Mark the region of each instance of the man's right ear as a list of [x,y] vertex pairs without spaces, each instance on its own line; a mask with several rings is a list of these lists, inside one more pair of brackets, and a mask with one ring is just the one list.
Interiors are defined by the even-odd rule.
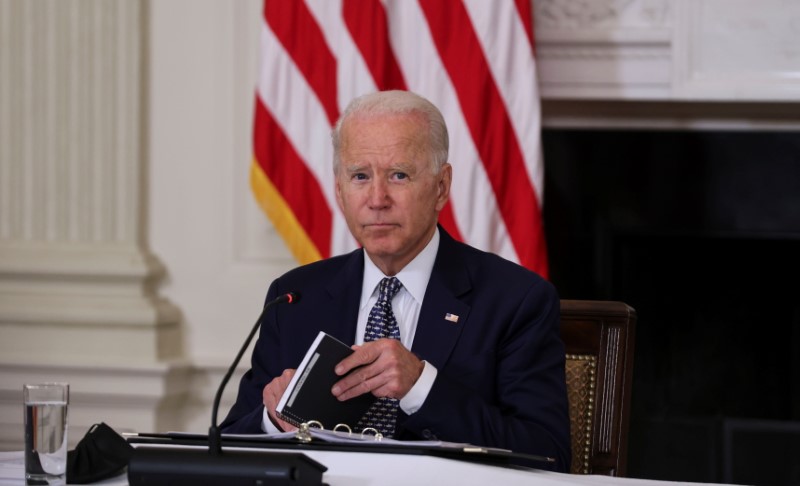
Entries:
[[341,192],[340,181],[337,175],[335,175],[334,183],[336,200],[340,210],[344,212],[343,205],[343,204]]

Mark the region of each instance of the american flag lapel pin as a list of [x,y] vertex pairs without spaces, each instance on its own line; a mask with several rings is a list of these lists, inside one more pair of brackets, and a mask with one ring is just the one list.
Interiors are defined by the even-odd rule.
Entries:
[[445,318],[445,320],[455,323],[457,323],[459,319],[459,316],[451,313],[446,313]]

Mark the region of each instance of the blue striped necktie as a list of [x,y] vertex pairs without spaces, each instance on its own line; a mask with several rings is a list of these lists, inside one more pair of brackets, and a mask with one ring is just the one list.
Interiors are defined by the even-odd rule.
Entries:
[[[368,342],[384,338],[400,339],[399,328],[390,302],[403,285],[396,277],[386,277],[380,281],[378,300],[371,310],[367,320],[364,341]],[[394,432],[399,400],[395,398],[380,397],[371,407],[360,421],[357,427],[362,430],[366,428],[373,428],[379,431],[384,437],[391,438]]]

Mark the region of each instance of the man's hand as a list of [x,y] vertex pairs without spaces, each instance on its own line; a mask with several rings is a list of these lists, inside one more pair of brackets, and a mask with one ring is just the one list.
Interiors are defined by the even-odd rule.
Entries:
[[413,386],[420,376],[425,364],[420,360],[397,340],[384,338],[366,343],[360,346],[352,346],[355,352],[343,360],[336,366],[335,371],[338,375],[342,376],[358,367],[355,371],[337,382],[332,389],[332,393],[341,401],[366,393],[370,392],[377,397],[403,398]]
[[273,423],[280,429],[284,431],[290,431],[298,429],[294,426],[278,418],[275,411],[280,399],[295,373],[296,369],[286,369],[281,375],[275,378],[268,384],[264,387],[262,395],[264,404]]

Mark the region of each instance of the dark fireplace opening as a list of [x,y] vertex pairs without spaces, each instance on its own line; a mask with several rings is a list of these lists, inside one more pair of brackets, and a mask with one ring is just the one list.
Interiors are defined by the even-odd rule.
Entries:
[[800,132],[661,131],[548,129],[542,132],[546,172],[544,210],[551,278],[562,298],[622,300],[635,308],[638,313],[628,463],[628,476],[655,479],[756,484],[800,484],[800,467],[795,465],[800,454]]

